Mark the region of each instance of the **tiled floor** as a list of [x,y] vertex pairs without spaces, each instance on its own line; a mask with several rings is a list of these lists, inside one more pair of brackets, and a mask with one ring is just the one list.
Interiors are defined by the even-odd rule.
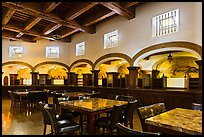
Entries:
[[[44,124],[43,123],[43,119],[42,115],[40,111],[33,112],[32,114],[20,113],[14,113],[16,114],[10,113],[10,106],[11,102],[10,99],[2,99],[2,135],[42,135],[43,133]],[[135,112],[134,119],[134,129],[137,130],[141,131],[141,127],[140,122],[136,113]],[[50,127],[48,125],[47,129],[47,133],[51,132],[50,131]]]

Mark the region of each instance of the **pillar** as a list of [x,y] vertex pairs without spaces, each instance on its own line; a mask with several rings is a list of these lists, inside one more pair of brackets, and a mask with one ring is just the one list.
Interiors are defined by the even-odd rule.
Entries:
[[200,88],[202,92],[202,60],[196,60],[198,61],[194,61],[198,64],[199,68],[199,90]]
[[77,80],[78,74],[76,74],[73,72],[67,72],[68,78],[68,82],[67,80],[69,86],[70,85],[75,85],[76,87],[77,83]]
[[32,85],[38,85],[37,82],[38,74],[40,73],[36,72],[30,72],[32,76]]
[[129,88],[138,88],[138,71],[140,67],[127,67],[129,71]]
[[92,73],[92,84],[93,86],[98,87],[98,74],[100,70],[93,70],[91,71]]

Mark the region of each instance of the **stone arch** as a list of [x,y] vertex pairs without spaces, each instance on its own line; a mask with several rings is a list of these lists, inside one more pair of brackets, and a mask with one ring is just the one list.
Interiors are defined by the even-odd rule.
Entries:
[[45,61],[47,62],[42,62],[34,66],[34,70],[33,68],[34,71],[40,66],[48,64],[53,64],[54,66],[54,64],[63,66],[64,67],[68,70],[69,73],[70,69],[69,66],[63,63],[54,61]]
[[131,67],[133,64],[133,63],[130,57],[124,54],[120,53],[109,53],[111,54],[107,54],[102,56],[95,61],[94,65],[94,69],[98,69],[98,67],[102,61],[111,59],[120,58],[125,59],[129,64]]
[[31,65],[25,62],[19,61],[8,61],[10,62],[6,62],[2,63],[2,67],[6,65],[13,64],[17,64],[26,66],[32,70],[30,71],[34,71],[34,67]]
[[156,53],[164,51],[178,50],[185,51],[195,54],[199,60],[202,59],[202,47],[194,43],[182,41],[178,41],[176,42],[172,42],[162,43],[150,46],[144,49],[143,49],[136,54],[132,59],[133,63],[134,66],[138,66],[139,61],[144,58],[154,53]]
[[75,61],[70,65],[70,71],[77,65],[81,63],[85,63],[84,62],[88,64],[92,67],[92,71],[94,67],[93,61],[92,63],[90,60],[86,59],[80,59]]

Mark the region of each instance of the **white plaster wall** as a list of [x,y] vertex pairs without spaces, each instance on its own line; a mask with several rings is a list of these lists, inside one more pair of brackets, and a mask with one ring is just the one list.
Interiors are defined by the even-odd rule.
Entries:
[[[100,57],[106,54],[111,53],[122,53],[132,57],[141,50],[147,47],[155,44],[168,42],[175,41],[186,41],[195,43],[202,46],[202,2],[153,2],[151,3],[147,3],[141,6],[136,9],[136,16],[133,20],[128,20],[120,16],[118,16],[105,22],[101,24],[96,27],[96,33],[94,34],[80,33],[76,35],[72,38],[72,42],[69,47],[70,47],[70,62],[83,58],[88,59],[94,62]],[[181,9],[180,10],[180,27],[179,32],[158,37],[152,37],[151,26],[151,21],[152,17],[166,12],[177,8]],[[108,49],[104,49],[103,40],[103,34],[117,29],[119,30],[119,46],[114,48]],[[79,56],[75,56],[76,51],[75,46],[78,43],[84,41],[86,42],[85,51],[85,55]]]
[[[175,41],[186,41],[195,43],[202,46],[202,2],[153,2],[151,3],[147,3],[141,6],[136,9],[136,16],[133,20],[128,20],[125,18],[120,16],[114,17],[114,18],[100,24],[96,27],[96,33],[94,34],[80,33],[74,36],[71,43],[51,42],[48,40],[38,40],[37,43],[33,43],[21,42],[24,48],[24,54],[22,58],[18,59],[10,59],[8,53],[8,49],[10,45],[18,45],[21,43],[16,41],[11,42],[7,39],[2,38],[2,62],[13,61],[23,61],[28,63],[34,66],[39,63],[46,61],[56,61],[64,63],[70,66],[73,62],[79,59],[89,59],[94,63],[98,58],[106,54],[111,53],[122,53],[127,55],[131,57],[131,58],[141,50],[149,46],[160,43]],[[180,8],[180,28],[179,32],[159,37],[152,38],[151,25],[151,20],[153,16],[164,13],[168,11],[176,8]],[[108,49],[104,49],[103,40],[103,34],[117,29],[119,30],[119,46],[114,48]],[[45,58],[45,47],[48,46],[60,46],[60,58],[54,59]],[[86,44],[85,49],[85,55],[80,56],[76,56],[76,49],[75,45],[84,40]]]
[[[68,44],[66,43],[54,41],[44,40],[46,39],[39,40],[35,43],[32,43],[20,41],[11,41],[8,39],[4,39],[3,37],[2,42],[2,64],[3,62],[14,61],[22,61],[34,66],[39,63],[46,61],[56,61],[61,62],[67,64],[69,64],[69,59],[68,53],[69,51]],[[20,58],[12,59],[14,58],[9,58],[9,46],[23,46],[24,49],[24,53],[22,57]],[[59,58],[46,58],[45,55],[45,50],[46,46],[59,46],[60,48],[60,54]]]

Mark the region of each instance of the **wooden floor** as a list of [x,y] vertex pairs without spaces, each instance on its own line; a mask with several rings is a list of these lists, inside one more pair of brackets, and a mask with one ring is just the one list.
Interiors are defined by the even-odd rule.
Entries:
[[[43,135],[43,127],[44,127],[42,114],[41,113],[40,111],[35,111],[31,113],[25,113],[21,112],[13,113],[10,112],[10,106],[11,102],[10,99],[3,98],[2,101],[2,135]],[[137,113],[135,111],[134,118],[134,125],[133,125],[135,130],[141,131],[141,128],[140,121],[139,121]],[[47,133],[51,132],[50,131],[50,127],[48,125],[47,129]]]

